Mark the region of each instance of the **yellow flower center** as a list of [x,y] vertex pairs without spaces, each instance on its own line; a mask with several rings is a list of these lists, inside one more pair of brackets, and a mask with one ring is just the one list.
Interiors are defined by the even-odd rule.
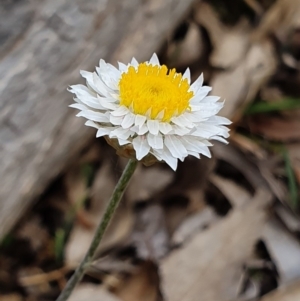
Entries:
[[181,73],[176,73],[176,69],[173,69],[168,72],[168,68],[164,65],[160,66],[142,63],[137,68],[130,66],[127,72],[122,74],[119,84],[120,94],[120,104],[132,109],[135,114],[145,115],[148,111],[150,114],[150,118],[155,119],[161,111],[163,116],[158,116],[164,121],[169,121],[174,116],[182,114],[185,110],[189,109],[189,100],[194,96],[193,92],[189,91],[190,86],[187,79],[183,79]]

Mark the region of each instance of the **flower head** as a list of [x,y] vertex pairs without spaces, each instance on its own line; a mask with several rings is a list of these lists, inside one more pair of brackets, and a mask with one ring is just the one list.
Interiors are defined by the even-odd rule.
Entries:
[[129,65],[119,63],[119,69],[101,59],[95,73],[81,71],[81,75],[86,79],[87,86],[81,85],[72,85],[69,90],[77,96],[73,99],[77,102],[70,106],[81,111],[76,115],[84,117],[89,120],[84,124],[98,129],[96,137],[105,136],[109,140],[114,142],[110,144],[117,148],[122,147],[132,150],[138,160],[148,157],[155,158],[159,161],[164,161],[176,171],[178,158],[183,161],[186,156],[191,155],[200,158],[200,154],[210,157],[210,152],[208,147],[212,145],[208,140],[218,140],[224,142],[229,135],[228,128],[223,125],[231,124],[228,119],[216,115],[223,106],[218,97],[214,96],[207,96],[211,88],[203,85],[203,78],[202,74],[193,84],[190,84],[190,72],[188,68],[184,74],[177,73],[175,69],[168,70],[166,66],[160,64],[155,53],[149,61],[140,64],[133,58]]

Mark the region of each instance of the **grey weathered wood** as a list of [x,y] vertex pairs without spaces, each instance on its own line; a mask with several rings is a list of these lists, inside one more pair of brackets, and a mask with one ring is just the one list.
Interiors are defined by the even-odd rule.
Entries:
[[6,233],[48,184],[95,134],[93,130],[83,126],[84,121],[74,117],[75,112],[67,107],[73,97],[65,91],[68,85],[79,82],[79,69],[93,70],[99,59],[103,58],[113,63],[123,60],[127,61],[134,55],[139,59],[146,59],[160,46],[163,40],[189,9],[194,0],[70,0],[24,0],[22,1],[1,1],[0,6],[0,124],[0,238]]

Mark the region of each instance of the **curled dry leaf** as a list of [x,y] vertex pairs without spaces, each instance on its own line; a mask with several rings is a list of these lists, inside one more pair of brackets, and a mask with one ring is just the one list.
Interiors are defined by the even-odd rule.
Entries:
[[284,43],[288,39],[290,32],[300,26],[300,2],[292,0],[278,0],[268,11],[263,19],[261,23],[260,30],[256,31],[258,38],[270,35],[271,33],[275,33],[278,38]]
[[256,116],[256,117],[250,119],[249,122],[250,129],[252,133],[263,135],[267,139],[286,142],[293,140],[300,140],[300,121],[298,120],[285,119],[277,117]]
[[255,189],[259,189],[257,188],[263,187],[267,188],[268,187],[267,183],[261,175],[257,167],[239,150],[233,146],[229,144],[229,145],[224,146],[219,143],[215,143],[213,150],[214,155],[220,160],[222,160],[228,163],[233,166],[242,173],[247,180],[253,187]]
[[128,203],[132,204],[138,201],[143,201],[148,199],[160,191],[164,190],[166,186],[170,184],[174,177],[174,173],[169,169],[164,169],[160,168],[161,163],[153,166],[145,168],[141,165],[138,166],[131,180],[125,193]]
[[192,238],[186,245],[179,249],[172,252],[162,263],[161,268],[163,292],[164,297],[168,300],[177,301],[187,300],[192,301],[198,301],[200,295],[202,301],[214,301],[231,299],[236,297],[239,290],[239,281],[243,264],[250,255],[254,245],[260,236],[266,218],[264,209],[271,199],[270,193],[264,190],[260,190],[248,205],[235,210],[225,218],[214,226],[205,231],[199,233]]
[[291,163],[292,168],[293,167],[295,174],[297,180],[300,185],[300,143],[297,143],[293,144],[287,145],[287,147]]
[[78,286],[74,291],[69,299],[69,301],[85,301],[89,300],[98,301],[123,301],[113,294],[109,292],[104,288],[100,285],[88,284],[85,283]]
[[213,51],[210,60],[211,64],[215,67],[222,68],[235,68],[238,63],[243,59],[247,51],[249,44],[249,39],[250,27],[246,20],[242,20],[235,27],[227,27],[220,21],[218,15],[209,3],[205,2],[200,2],[196,7],[194,15],[195,19],[201,26],[205,27],[208,32],[213,45]]
[[115,294],[123,301],[161,301],[161,296],[159,286],[159,281],[158,268],[154,263],[150,261],[145,261],[135,273],[126,279],[124,279],[123,285],[119,286],[115,291]]
[[[78,224],[75,225],[72,231],[66,247],[66,263],[71,266],[75,262],[80,262],[86,252],[87,248],[93,237],[94,233],[103,213],[105,207],[110,198],[116,182],[112,168],[109,161],[104,161],[104,162],[100,169],[96,175],[91,191],[91,206],[87,212],[86,210],[86,216],[88,216],[91,226],[88,228]],[[102,242],[101,247],[103,249],[123,240],[129,233],[133,223],[132,213],[123,201],[117,210],[115,215]]]
[[299,280],[297,281],[292,283],[288,285],[280,287],[276,290],[266,295],[259,300],[260,301],[293,301],[300,300],[300,282]]
[[[201,2],[196,12],[195,17],[196,21],[207,29],[213,44],[213,51],[210,59],[212,66],[225,69],[215,73],[210,83],[213,88],[213,93],[217,95],[222,95],[222,98],[226,100],[226,104],[221,112],[223,116],[238,119],[240,118],[245,107],[254,97],[262,86],[268,81],[275,71],[277,64],[276,54],[272,43],[266,37],[259,39],[252,39],[253,30],[246,20],[242,20],[234,27],[227,27],[222,24],[212,7],[207,2]],[[260,30],[259,26],[256,30]]]
[[213,185],[215,185],[223,194],[230,202],[232,206],[237,207],[237,208],[243,206],[249,202],[252,198],[251,194],[244,188],[239,185],[236,183],[223,177],[217,176],[216,174],[212,174],[209,179]]
[[187,66],[191,66],[194,62],[199,60],[203,55],[205,50],[204,47],[204,43],[202,34],[200,31],[198,26],[193,22],[188,22],[188,29],[186,35],[182,41],[176,41],[171,43],[167,50],[168,51],[167,55],[170,63],[176,62],[176,69],[186,68]]
[[135,224],[132,232],[129,239],[128,238],[129,243],[136,247],[138,257],[146,260],[149,259],[156,261],[166,255],[169,250],[169,235],[166,226],[164,213],[162,207],[156,204],[151,204],[147,206],[136,211],[136,215]]
[[262,239],[263,239],[271,256],[271,257],[275,264],[279,273],[280,281],[283,284],[285,284],[296,279],[300,277],[300,272],[299,268],[300,264],[300,245],[296,239],[289,232],[285,230],[282,226],[277,220],[273,218],[265,225],[262,235]]
[[198,212],[195,213],[187,217],[179,226],[175,231],[172,236],[171,245],[176,246],[184,244],[187,240],[197,233],[197,232],[205,227],[205,228],[209,227],[212,223],[217,222],[219,218],[215,212],[212,208],[207,206],[202,211]]
[[300,233],[300,222],[299,217],[287,206],[282,205],[284,204],[278,203],[275,206],[275,211],[280,219],[291,233]]

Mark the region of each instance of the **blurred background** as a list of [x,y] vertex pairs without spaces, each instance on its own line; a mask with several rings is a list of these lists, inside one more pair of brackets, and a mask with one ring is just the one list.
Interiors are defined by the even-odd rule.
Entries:
[[0,0],[0,206],[0,301],[54,301],[85,253],[111,193],[126,163],[126,159],[118,157],[103,139],[96,139],[94,129],[83,126],[85,120],[75,117],[76,112],[67,106],[72,103],[72,95],[66,91],[68,86],[84,81],[79,76],[79,69],[93,71],[100,58],[117,65],[117,61],[128,63],[134,55],[139,61],[149,59],[154,51],[162,62],[182,73],[189,66],[193,79],[204,73],[205,83],[213,87],[213,94],[225,99],[225,107],[220,114],[233,120],[229,145],[214,144],[212,159],[188,159],[180,164],[176,173],[163,163],[149,167],[139,166],[100,248],[96,260],[70,299],[74,301],[183,301],[293,301],[300,300],[300,221],[299,217],[300,151],[300,0],[122,0]]

